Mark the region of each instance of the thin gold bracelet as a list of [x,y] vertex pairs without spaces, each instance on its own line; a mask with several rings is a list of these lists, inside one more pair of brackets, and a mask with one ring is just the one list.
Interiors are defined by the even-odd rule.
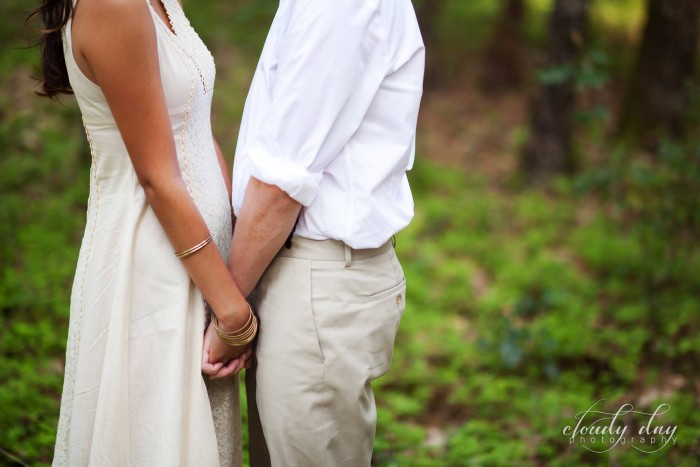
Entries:
[[[229,332],[219,329],[219,334],[222,336],[234,338],[245,334],[248,332],[252,323],[254,316],[251,308],[248,319],[245,324],[235,331]],[[218,328],[218,317],[216,323]]]
[[219,327],[219,322],[216,314],[213,314],[212,321],[216,332],[219,338],[225,343],[233,347],[238,347],[248,345],[255,337],[258,330],[258,320],[248,303],[249,312],[249,316],[247,321],[242,327],[235,331],[228,332],[223,330]]
[[254,335],[257,324],[257,319],[249,305],[249,317],[246,323],[242,327],[235,331],[229,332],[222,330],[219,326],[219,322],[215,314],[212,320],[218,335],[223,339],[234,341],[243,341],[247,339],[252,335]]
[[196,245],[186,250],[179,253],[175,253],[176,257],[183,259],[199,251],[208,245],[213,240],[211,234],[208,238]]
[[257,333],[258,329],[258,322],[256,317],[254,317],[252,324],[248,333],[244,336],[239,337],[235,338],[220,336],[219,337],[223,342],[230,346],[235,347],[241,347],[249,344],[255,337]]
[[222,341],[230,346],[235,347],[239,347],[244,346],[250,343],[255,337],[257,333],[258,327],[258,322],[257,317],[253,316],[252,325],[247,329],[246,333],[240,336],[234,337],[222,335],[218,326],[218,320],[214,320],[214,326],[218,336]]

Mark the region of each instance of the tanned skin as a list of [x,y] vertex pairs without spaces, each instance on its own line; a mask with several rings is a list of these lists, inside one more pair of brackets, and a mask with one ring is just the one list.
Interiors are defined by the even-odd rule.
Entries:
[[[154,212],[176,251],[183,251],[209,237],[208,228],[187,190],[178,163],[175,143],[162,86],[157,51],[157,38],[152,16],[148,6],[141,0],[79,0],[74,14],[72,30],[74,56],[82,72],[102,89],[123,139],[139,181]],[[215,245],[211,242],[207,247],[182,261],[192,279],[214,310],[224,330],[231,331],[241,328],[248,318],[248,304],[228,270]],[[203,372],[210,375],[231,374],[241,370],[250,356],[250,346],[234,348],[223,343],[210,326],[206,333],[202,364]],[[230,194],[230,175],[217,143],[217,155]],[[153,0],[152,4],[165,24],[169,24],[162,3]]]

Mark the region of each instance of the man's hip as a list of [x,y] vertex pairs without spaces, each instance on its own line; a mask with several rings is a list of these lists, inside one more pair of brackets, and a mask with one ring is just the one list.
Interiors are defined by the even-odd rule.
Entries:
[[256,390],[259,413],[273,465],[334,465],[354,459],[349,465],[369,465],[373,445],[376,416],[374,399],[369,382],[387,372],[392,357],[394,340],[405,303],[405,283],[403,272],[390,242],[376,249],[354,250],[334,240],[317,241],[295,237],[290,249],[283,248],[261,279],[255,299],[261,324],[257,350]]

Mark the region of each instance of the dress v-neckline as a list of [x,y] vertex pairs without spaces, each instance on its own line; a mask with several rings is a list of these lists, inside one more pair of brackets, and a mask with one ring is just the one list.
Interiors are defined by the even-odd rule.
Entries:
[[[196,48],[195,41],[191,34],[189,23],[179,2],[176,7],[170,3],[176,0],[155,0],[160,2],[164,9],[167,17],[167,23],[158,13],[150,0],[146,0],[151,8],[153,14],[158,18],[154,19],[166,30],[169,37],[182,51],[193,64],[201,80],[203,91],[206,95],[208,91],[208,87],[203,70],[196,55]],[[177,7],[177,11],[173,10]]]

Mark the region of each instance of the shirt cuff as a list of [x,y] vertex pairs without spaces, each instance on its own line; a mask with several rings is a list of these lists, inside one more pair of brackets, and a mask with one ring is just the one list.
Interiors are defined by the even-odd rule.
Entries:
[[248,150],[246,159],[250,175],[265,183],[276,186],[287,193],[292,198],[304,206],[309,206],[314,200],[318,192],[322,177],[322,173],[310,172],[304,167],[287,159],[272,156],[257,148],[253,147]]

